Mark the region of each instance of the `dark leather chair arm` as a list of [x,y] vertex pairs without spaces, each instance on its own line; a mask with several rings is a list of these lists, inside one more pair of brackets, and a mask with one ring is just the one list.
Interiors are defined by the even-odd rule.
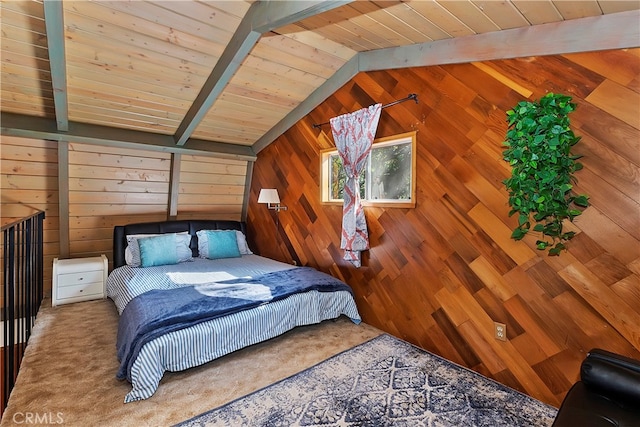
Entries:
[[638,360],[614,353],[597,348],[593,348],[588,354],[586,359],[607,361],[634,371],[640,373],[640,361]]
[[580,379],[567,393],[554,422],[553,427],[640,427],[640,361],[600,349],[592,349],[581,364]]
[[587,388],[612,400],[623,406],[640,407],[640,363],[632,359],[599,349],[593,349],[588,355],[581,365],[581,379]]

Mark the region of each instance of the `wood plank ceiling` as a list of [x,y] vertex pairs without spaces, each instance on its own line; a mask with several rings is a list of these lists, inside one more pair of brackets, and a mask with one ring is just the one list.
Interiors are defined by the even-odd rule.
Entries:
[[[307,2],[199,1],[34,1],[2,1],[0,7],[2,31],[1,52],[2,77],[1,104],[3,134],[89,142],[130,144],[145,143],[164,150],[193,149],[251,158],[360,71],[404,66],[416,46],[422,53],[442,42],[465,37],[465,43],[478,36],[613,14],[626,16],[624,22],[637,22],[639,1],[522,1],[311,1]],[[626,40],[616,40],[616,46],[594,45],[593,49],[638,45],[637,29],[630,28]],[[425,53],[417,61],[461,62],[469,58],[453,55],[428,60]]]

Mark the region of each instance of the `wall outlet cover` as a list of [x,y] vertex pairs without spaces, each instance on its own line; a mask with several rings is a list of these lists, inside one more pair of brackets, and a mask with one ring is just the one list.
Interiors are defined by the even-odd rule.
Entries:
[[497,322],[494,322],[494,333],[495,337],[497,340],[506,341],[506,324],[501,323]]

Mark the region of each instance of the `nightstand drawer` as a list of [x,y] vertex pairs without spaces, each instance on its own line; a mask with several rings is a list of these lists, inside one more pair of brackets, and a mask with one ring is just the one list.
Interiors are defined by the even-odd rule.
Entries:
[[101,299],[106,297],[106,288],[105,286],[108,273],[108,261],[105,255],[97,257],[73,258],[60,260],[56,257],[53,262],[52,293],[52,306],[96,299]]
[[88,283],[70,286],[65,286],[57,288],[57,299],[63,300],[61,299],[95,296],[101,297],[103,290],[103,286],[102,282],[96,282],[92,283]]
[[58,277],[58,287],[65,287],[77,285],[81,285],[96,282],[101,282],[103,279],[103,270],[97,270],[95,271],[79,272],[75,273],[65,274],[60,274]]

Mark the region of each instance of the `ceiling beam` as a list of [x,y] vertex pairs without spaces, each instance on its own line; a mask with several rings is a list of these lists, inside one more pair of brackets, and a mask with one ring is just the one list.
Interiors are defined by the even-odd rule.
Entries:
[[185,144],[222,92],[240,66],[263,34],[272,30],[348,3],[351,1],[320,1],[261,1],[253,3],[226,47],[187,113],[178,127],[174,135],[175,144],[181,146]]
[[247,146],[194,139],[190,139],[189,148],[176,146],[172,136],[146,132],[73,122],[69,122],[69,128],[67,132],[62,132],[57,129],[55,121],[45,118],[2,112],[0,115],[1,135],[58,141],[64,141],[154,151],[185,154],[204,155],[209,155],[221,158],[229,158],[241,160],[253,161],[257,158],[251,147]]
[[[371,71],[501,59],[638,47],[640,46],[640,10],[631,11],[545,24],[436,41],[399,47],[380,49],[359,53],[291,112],[253,144],[254,153],[258,153],[330,96],[358,73]],[[357,63],[357,69],[353,70],[353,65]]]
[[63,1],[49,0],[45,0],[43,4],[44,8],[45,25],[52,85],[57,129],[60,131],[67,131],[69,125],[67,88],[64,29],[63,8]]
[[280,27],[294,23],[316,15],[353,2],[355,0],[319,0],[311,1],[307,0],[303,1],[296,0],[290,1],[281,1],[263,1],[257,2],[256,10],[251,19],[251,23],[253,30],[264,34]]
[[211,107],[215,102],[262,34],[251,29],[250,21],[247,21],[246,17],[254,12],[258,3],[254,3],[247,13],[220,57],[196,98],[179,125],[174,135],[175,144],[181,146],[185,144],[193,132],[204,118]]
[[402,47],[381,49],[360,53],[359,57],[360,71],[367,71],[458,63],[524,57],[550,55],[636,47],[640,46],[640,10],[630,11],[545,24],[436,41]]

